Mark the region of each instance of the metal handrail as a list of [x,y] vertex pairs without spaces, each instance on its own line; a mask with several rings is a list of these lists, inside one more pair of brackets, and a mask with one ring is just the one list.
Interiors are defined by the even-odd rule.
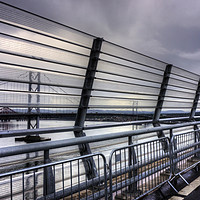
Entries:
[[[10,137],[17,136],[22,136],[34,134],[44,134],[53,133],[66,132],[80,130],[88,130],[97,129],[115,127],[124,126],[135,125],[150,124],[154,123],[152,119],[148,120],[142,120],[126,122],[119,122],[115,124],[111,123],[106,123],[94,125],[89,125],[82,127],[70,126],[72,127],[65,127],[47,128],[30,129],[14,130],[8,130],[0,131],[0,138]],[[190,118],[186,117],[177,117],[175,118],[167,118],[159,119],[158,123],[159,122],[161,123],[167,121],[190,121]],[[193,118],[198,119],[200,118],[200,116],[196,116]]]
[[[33,152],[40,151],[42,151],[57,148],[64,147],[76,145],[83,144],[96,142],[108,140],[120,138],[132,136],[145,134],[149,133],[173,129],[189,126],[192,126],[200,124],[199,120],[198,122],[190,122],[172,125],[165,125],[158,127],[149,128],[130,131],[113,133],[109,134],[92,136],[88,136],[77,138],[68,139],[53,141],[45,142],[41,142],[36,145],[34,144],[21,145],[12,147],[8,147],[0,148],[0,157],[4,157],[14,155]],[[36,129],[31,131],[30,133],[36,133],[40,134],[41,132],[45,133],[62,132],[66,130],[66,129],[70,130],[73,130],[72,126],[70,129],[65,127],[63,128],[56,128],[48,129],[38,130]]]

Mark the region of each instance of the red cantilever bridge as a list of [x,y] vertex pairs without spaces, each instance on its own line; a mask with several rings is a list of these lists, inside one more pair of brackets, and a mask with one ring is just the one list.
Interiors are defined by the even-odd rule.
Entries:
[[0,114],[10,114],[17,113],[17,112],[8,107],[1,107],[0,110]]

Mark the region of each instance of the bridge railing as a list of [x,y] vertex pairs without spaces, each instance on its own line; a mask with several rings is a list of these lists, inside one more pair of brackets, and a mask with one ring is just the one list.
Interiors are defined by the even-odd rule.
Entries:
[[[28,118],[28,128],[39,128],[39,115],[42,113],[75,113],[76,117],[75,124],[84,127],[86,113],[97,113],[101,112],[108,113],[131,113],[135,115],[135,119],[140,115],[150,113],[154,116],[154,123],[159,120],[160,114],[166,115],[170,113],[176,113],[193,117],[198,106],[198,87],[199,75],[190,72],[171,65],[170,70],[166,71],[169,64],[159,60],[124,47],[102,39],[98,37],[26,11],[2,2],[0,4],[1,13],[0,16],[1,27],[0,40],[1,38],[0,64],[0,68],[2,72],[0,75],[1,107],[8,107],[19,113],[38,114]],[[36,124],[30,122],[35,118],[37,119]],[[99,40],[97,46],[94,45],[96,40]]]
[[[143,143],[131,145],[113,150],[110,156],[109,164],[110,184],[110,193],[113,199],[114,196],[120,199],[134,199],[143,196],[158,187],[162,185],[171,179],[170,167],[171,165],[171,155],[170,151],[164,152],[162,148],[162,143],[166,143],[169,145],[169,138],[163,138],[161,139],[153,140]],[[164,175],[168,169],[169,173],[169,177]]]
[[[188,184],[181,174],[189,169],[185,164],[181,165],[181,172],[174,172],[174,166],[179,162],[192,156],[194,157],[200,150],[192,147],[196,147],[200,144],[199,140],[189,146],[185,146],[179,149],[174,148],[174,139],[170,145],[169,142],[169,138],[162,138],[115,149],[110,154],[109,164],[107,164],[106,157],[101,154],[94,154],[70,159],[62,161],[54,162],[11,172],[0,174],[0,188],[2,192],[0,198],[9,199],[13,199],[17,198],[24,199],[29,198],[41,200],[46,199],[58,199],[62,198],[71,199],[75,198],[82,199],[112,199],[113,197],[124,198],[132,198],[137,199],[160,187],[167,182],[175,189],[171,182],[174,179],[173,174],[179,175]],[[91,167],[97,167],[98,176],[88,179],[87,172],[83,167],[84,163],[83,161],[89,161],[91,157],[92,157],[96,165]],[[168,142],[169,148],[167,152],[163,151],[162,144]],[[176,146],[183,146],[182,141],[177,140]],[[192,167],[197,166],[200,162],[198,159]],[[185,155],[183,156],[175,156],[177,153]],[[156,130],[162,127],[157,127],[155,128],[151,128]],[[175,134],[174,138],[181,136]],[[189,152],[184,152],[188,149],[192,150]],[[178,125],[173,125],[175,129]],[[85,142],[90,143],[89,139]],[[185,139],[189,142],[191,139]]]
[[[0,175],[0,186],[1,192],[0,199],[41,199],[60,199],[66,197],[69,199],[98,199],[102,197],[107,198],[107,181],[106,162],[105,157],[101,154],[92,154],[94,155],[83,156],[75,158],[43,165],[28,168],[11,172],[5,173]],[[87,175],[85,170],[83,166],[83,160],[87,160],[92,157],[95,161],[97,168],[98,176],[90,180],[87,179]]]
[[199,132],[197,129],[196,131],[180,133],[175,135],[171,138],[171,142],[173,154],[172,153],[173,159],[172,173],[175,175],[180,175],[182,178],[181,174],[187,170],[194,167],[195,164],[200,162],[199,157],[200,147],[199,149],[200,143]]

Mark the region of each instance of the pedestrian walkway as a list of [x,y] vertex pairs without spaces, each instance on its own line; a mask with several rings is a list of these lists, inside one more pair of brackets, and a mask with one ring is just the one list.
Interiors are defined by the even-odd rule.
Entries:
[[180,196],[174,196],[169,199],[170,200],[199,200],[200,198],[200,177],[199,177],[196,179],[187,186],[182,189],[178,194]]

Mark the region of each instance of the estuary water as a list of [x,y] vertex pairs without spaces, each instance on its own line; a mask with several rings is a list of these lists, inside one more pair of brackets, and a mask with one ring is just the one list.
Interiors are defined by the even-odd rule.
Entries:
[[[108,158],[110,153],[113,149],[128,145],[128,137],[100,142],[91,143],[90,146],[92,152],[95,153],[99,152],[104,154]],[[70,147],[66,147],[55,149],[50,150],[50,154],[53,160],[61,160],[74,157],[79,155],[78,146],[74,146]],[[129,131],[138,128],[145,128],[142,126],[138,127],[130,125],[128,126],[115,127],[89,130],[85,131],[86,135],[89,136],[108,134],[111,133]],[[0,122],[0,130],[15,130],[26,129],[27,125],[27,121],[20,121],[13,120],[6,122]],[[67,126],[73,126],[75,121],[57,120],[40,120],[40,128],[62,127]],[[40,155],[42,156],[43,152],[37,153],[31,153],[24,155],[13,156],[8,158],[0,158],[0,164],[4,163],[8,161],[10,162],[18,160],[25,160],[35,158]],[[43,137],[51,138],[51,141],[67,139],[74,138],[74,132],[61,132],[63,133],[58,133],[44,134],[40,136]],[[7,138],[0,138],[0,148],[4,147],[20,145],[25,145],[25,142],[16,142],[14,137]],[[155,134],[149,134],[145,136],[133,136],[133,143],[136,143],[148,140],[152,137],[152,140],[155,136]],[[86,121],[84,126],[95,124],[101,124],[107,122]],[[113,123],[119,123],[117,122],[110,122]]]
[[[27,121],[20,121],[12,120],[10,121],[0,122],[0,131],[7,130],[15,130],[26,129],[27,127]],[[93,130],[88,130],[84,132],[88,135],[86,136],[107,134],[115,132],[126,131],[132,130],[134,128],[131,126],[126,126],[122,127],[115,127],[103,129]],[[74,125],[74,121],[59,120],[40,120],[40,128],[44,128],[63,127],[72,126]],[[41,135],[42,137],[46,137],[51,138],[51,141],[74,138],[74,136],[73,132],[64,132],[60,133],[54,133]],[[0,147],[13,146],[18,145],[25,144],[25,142],[17,142],[15,141],[15,137],[11,137],[9,138],[1,138],[0,141]],[[85,126],[89,125],[100,124],[104,123],[106,122],[86,121]],[[114,123],[118,123],[116,122],[111,122]]]

